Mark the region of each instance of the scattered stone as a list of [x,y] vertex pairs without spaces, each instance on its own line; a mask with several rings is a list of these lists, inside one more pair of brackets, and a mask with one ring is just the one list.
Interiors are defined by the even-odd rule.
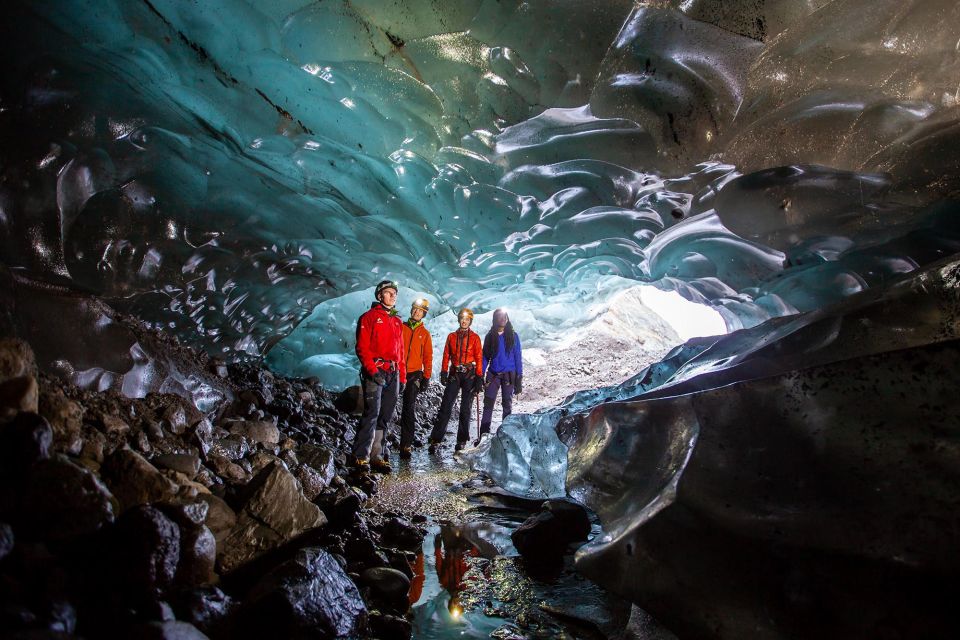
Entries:
[[221,637],[229,637],[241,634],[228,634],[224,628],[230,615],[236,608],[236,602],[218,588],[214,587],[204,587],[196,589],[181,591],[175,603],[176,616],[181,620],[192,624],[205,633],[211,635],[215,634]]
[[278,458],[274,455],[261,450],[246,458],[251,468],[251,473],[256,474],[274,462],[278,461]]
[[159,505],[160,509],[177,524],[182,527],[193,528],[195,529],[203,526],[206,521],[210,508],[209,502],[199,500],[195,502],[184,504],[169,504]]
[[171,500],[178,493],[178,486],[166,477],[141,455],[129,449],[119,449],[106,460],[103,467],[104,478],[121,504],[121,511],[135,506]]
[[190,427],[196,424],[204,418],[203,414],[184,398],[170,394],[150,394],[149,400],[156,401],[159,406],[157,416],[171,433],[181,435]]
[[133,444],[139,452],[146,454],[152,452],[152,446],[149,441],[149,439],[145,431],[141,430],[134,435]]
[[393,615],[376,613],[371,615],[369,619],[370,630],[374,637],[381,638],[410,638],[412,634],[412,626],[410,622],[402,617]]
[[104,433],[109,436],[122,436],[126,434],[130,431],[130,426],[124,419],[116,415],[108,414],[103,414],[100,418]]
[[250,449],[248,442],[241,434],[232,434],[224,438],[215,441],[210,448],[209,455],[222,457],[232,461],[236,461],[242,459],[249,453]]
[[250,440],[271,446],[279,444],[280,438],[280,432],[275,422],[267,421],[250,421],[243,420],[230,422],[228,428],[231,434],[240,435]]
[[584,507],[569,499],[551,499],[543,503],[542,511],[531,516],[511,534],[511,538],[518,551],[526,560],[538,564],[555,564],[561,562],[570,545],[576,542],[586,541],[590,531],[589,515]]
[[106,446],[107,444],[104,435],[98,431],[92,430],[90,434],[85,435],[83,446],[80,453],[80,457],[96,462],[99,466],[104,462]]
[[52,392],[41,391],[39,399],[39,413],[49,421],[54,433],[55,441],[60,442],[70,442],[79,436],[81,429],[84,410],[79,404],[67,398],[61,390],[58,389]]
[[152,460],[158,467],[173,470],[181,473],[191,479],[195,477],[199,471],[201,463],[200,458],[195,454],[173,453],[159,455]]
[[220,455],[212,454],[208,457],[207,462],[215,473],[225,481],[234,484],[241,485],[245,485],[251,480],[251,474],[239,465]]
[[14,378],[36,374],[36,366],[34,354],[28,343],[18,338],[6,337],[0,339],[0,382]]
[[201,454],[205,457],[207,456],[214,443],[213,427],[209,420],[202,418],[194,427],[191,435],[189,441],[199,449]]
[[303,495],[296,480],[282,463],[275,462],[263,470],[252,480],[248,489],[250,496],[238,516],[237,524],[223,542],[223,553],[218,560],[221,571],[228,572],[260,555],[265,551],[276,547],[310,529],[321,526],[327,522],[323,512]]
[[19,412],[31,412],[36,413],[38,409],[39,389],[35,378],[30,375],[8,379],[0,384],[0,410],[12,414]]
[[13,529],[9,524],[0,521],[0,563],[13,550],[15,540]]
[[303,637],[342,638],[360,636],[366,626],[367,610],[357,588],[332,556],[321,548],[307,548],[299,551],[295,558],[281,565],[267,575],[251,592],[240,612],[241,627],[252,637]]
[[310,466],[304,464],[299,467],[296,472],[296,477],[300,484],[305,497],[309,500],[314,500],[327,486],[322,476]]
[[302,464],[308,465],[319,474],[325,485],[329,485],[336,475],[336,462],[334,454],[328,448],[311,445],[303,445],[298,452],[298,458]]

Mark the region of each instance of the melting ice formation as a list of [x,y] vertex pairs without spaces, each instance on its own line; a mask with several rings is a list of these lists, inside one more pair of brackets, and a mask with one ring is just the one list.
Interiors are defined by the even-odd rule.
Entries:
[[960,440],[960,408],[955,399],[957,358],[960,354],[960,263],[955,258],[940,262],[885,289],[865,291],[831,307],[769,322],[722,337],[693,339],[623,385],[574,394],[561,407],[507,418],[494,438],[484,442],[470,460],[508,490],[530,496],[572,496],[596,510],[605,534],[577,552],[577,567],[589,577],[640,604],[680,637],[955,637],[960,627],[951,598],[960,569],[956,548],[960,524],[957,444]]
[[[14,3],[2,28],[8,63],[2,82],[0,216],[3,263],[36,279],[101,295],[117,306],[228,359],[262,356],[281,371],[343,385],[353,378],[351,324],[371,285],[387,276],[432,299],[438,311],[465,305],[535,309],[552,302],[603,301],[612,277],[648,281],[718,307],[731,330],[824,306],[953,252],[958,244],[949,197],[958,186],[957,4],[944,0],[665,1],[469,0],[454,3],[343,1],[52,0]],[[547,337],[581,320],[575,303],[528,328],[528,334]]]

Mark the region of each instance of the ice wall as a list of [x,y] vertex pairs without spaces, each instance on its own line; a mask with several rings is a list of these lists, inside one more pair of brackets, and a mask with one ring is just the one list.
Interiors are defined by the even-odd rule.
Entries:
[[[649,281],[718,308],[731,330],[829,304],[951,253],[958,247],[949,200],[956,188],[955,4],[940,0],[870,3],[852,1],[678,2],[474,0],[454,3],[357,1],[324,2],[45,0],[13,2],[0,28],[7,65],[0,85],[1,261],[30,278],[102,296],[113,305],[227,359],[268,357],[281,370],[341,384],[353,364],[348,331],[372,284],[385,277],[399,279],[411,295],[428,295],[439,315],[465,304],[485,313],[502,304],[533,314],[525,334],[549,341],[579,320],[575,303],[602,303],[622,279]],[[532,313],[566,300],[566,312]]]

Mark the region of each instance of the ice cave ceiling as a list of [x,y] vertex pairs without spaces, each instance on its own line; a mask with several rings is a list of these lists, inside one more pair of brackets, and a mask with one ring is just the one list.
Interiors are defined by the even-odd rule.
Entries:
[[960,189],[960,5],[948,0],[522,1],[246,0],[33,0],[12,3],[1,26],[6,69],[0,82],[0,218],[3,263],[20,286],[86,292],[227,359],[264,356],[279,370],[342,384],[352,379],[352,323],[374,283],[388,276],[403,283],[403,294],[427,294],[438,313],[463,305],[543,310],[530,332],[545,336],[578,320],[587,303],[642,279],[719,309],[730,328],[752,327],[772,317],[818,309],[868,287],[878,287],[960,249],[955,197]]

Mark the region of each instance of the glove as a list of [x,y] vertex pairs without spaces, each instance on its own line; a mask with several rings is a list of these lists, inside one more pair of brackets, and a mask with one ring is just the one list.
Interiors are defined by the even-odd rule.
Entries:
[[430,384],[430,378],[420,378],[418,393],[421,393],[427,390]]
[[384,386],[386,382],[386,376],[384,372],[379,370],[372,376],[372,380],[379,386]]
[[483,377],[479,375],[475,375],[473,382],[473,393],[478,394],[482,392],[484,388],[484,384]]
[[449,376],[447,372],[443,371],[440,375],[440,381],[443,386],[447,386],[449,382]]
[[488,389],[493,380],[494,376],[492,370],[488,370],[486,376],[485,382],[483,386],[484,390]]
[[523,390],[522,381],[522,375],[516,377],[515,390],[515,394],[520,395],[518,394],[522,394]]

